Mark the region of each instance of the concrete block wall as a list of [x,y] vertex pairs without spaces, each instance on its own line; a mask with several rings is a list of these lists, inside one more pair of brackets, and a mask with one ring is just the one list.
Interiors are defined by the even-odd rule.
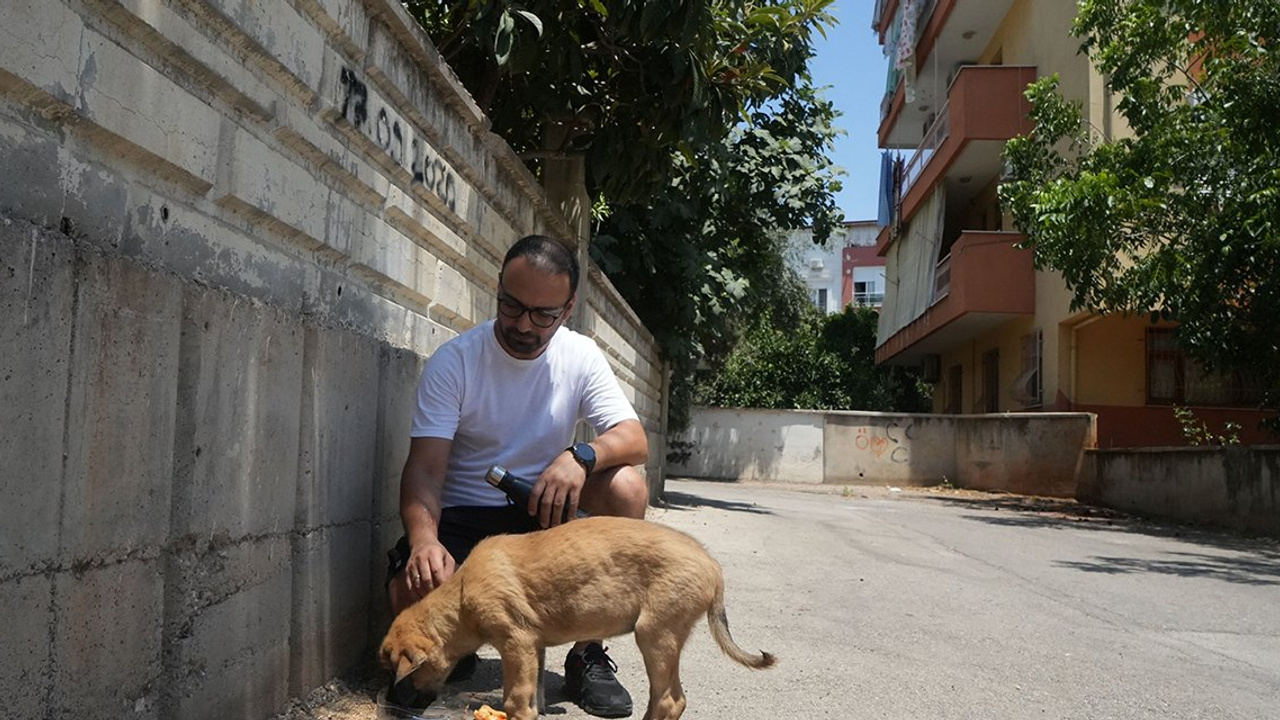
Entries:
[[618,293],[606,276],[593,265],[586,271],[582,301],[576,307],[570,323],[574,330],[593,338],[602,347],[622,385],[625,394],[636,410],[645,427],[650,449],[650,460],[646,467],[651,499],[656,499],[662,491],[662,479],[665,473],[668,378],[663,362],[651,345],[634,342],[634,338],[649,334],[635,313],[628,305],[617,301]]
[[708,408],[695,408],[690,427],[672,446],[686,445],[689,456],[669,465],[669,474],[698,478],[809,483],[880,484],[900,486],[929,486],[949,482],[959,487],[1062,497],[1074,496],[1087,449],[1096,446],[1095,416],[1082,413],[1049,413],[985,415],[946,415]]
[[689,428],[672,442],[673,448],[687,448],[688,456],[669,463],[668,473],[677,476],[726,480],[771,481],[818,484],[824,482],[825,413],[814,411],[767,410],[699,407],[693,409]]
[[[396,496],[416,382],[425,358],[448,339],[492,315],[500,259],[514,239],[531,232],[570,236],[531,176],[499,138],[397,1],[389,0],[16,0],[0,4],[0,432],[0,641],[0,682],[5,718],[261,718],[362,661],[387,621],[382,589],[385,550],[400,533]],[[653,340],[598,269],[589,268],[575,324],[601,343],[650,432],[653,493],[661,491],[665,376]]]
[[833,413],[824,414],[826,421],[823,449],[824,481],[855,484],[873,483],[895,485],[924,486],[937,484],[947,480],[959,482],[956,458],[956,444],[961,422],[954,416],[920,415],[881,413]]
[[957,426],[956,449],[956,474],[964,488],[1066,498],[1075,497],[1085,466],[1086,454],[1097,447],[1096,415],[1084,413],[1012,413],[1007,414],[971,416]]
[[1250,447],[1203,447],[1096,450],[1089,453],[1089,483],[1082,483],[1079,500],[1129,512],[1187,522],[1202,523],[1280,537],[1280,446],[1254,446]]

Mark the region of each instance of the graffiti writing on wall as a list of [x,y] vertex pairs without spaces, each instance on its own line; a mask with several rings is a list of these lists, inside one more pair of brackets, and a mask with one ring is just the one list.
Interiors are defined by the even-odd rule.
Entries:
[[372,107],[368,87],[351,68],[343,68],[340,75],[340,83],[342,90],[341,115],[383,150],[396,163],[412,174],[412,183],[420,185],[440,199],[453,212],[457,213],[459,184],[458,176],[425,141],[415,133],[412,125],[402,118],[388,105],[379,102],[376,111]]
[[876,460],[885,460],[898,464],[906,464],[909,459],[909,442],[912,428],[908,425],[905,429],[896,422],[891,422],[883,428],[873,427],[858,427],[854,440],[855,448],[873,455]]

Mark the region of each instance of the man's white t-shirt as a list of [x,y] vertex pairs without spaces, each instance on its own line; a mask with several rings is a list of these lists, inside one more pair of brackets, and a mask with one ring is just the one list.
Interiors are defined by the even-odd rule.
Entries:
[[572,442],[577,421],[583,419],[600,434],[623,420],[638,419],[599,347],[589,338],[560,326],[543,353],[532,361],[513,358],[498,344],[492,318],[443,345],[427,360],[419,385],[411,436],[452,439],[442,507],[507,505],[506,496],[483,480],[490,465],[498,464],[517,475],[534,481]]

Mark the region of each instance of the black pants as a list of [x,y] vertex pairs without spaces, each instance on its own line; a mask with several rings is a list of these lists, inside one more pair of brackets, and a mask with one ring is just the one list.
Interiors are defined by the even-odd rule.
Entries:
[[[500,506],[465,506],[444,508],[440,519],[438,537],[458,565],[462,564],[475,546],[486,537],[501,534],[521,534],[541,529],[537,518],[528,515],[525,508],[512,505]],[[403,570],[410,556],[410,548],[407,536],[402,536],[393,549],[388,551],[389,563],[386,582],[388,583]]]

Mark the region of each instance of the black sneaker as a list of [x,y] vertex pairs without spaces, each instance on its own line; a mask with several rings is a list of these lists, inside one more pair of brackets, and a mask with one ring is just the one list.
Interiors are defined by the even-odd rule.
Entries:
[[575,701],[585,712],[598,717],[613,718],[626,717],[632,714],[632,700],[628,692],[616,678],[617,667],[599,643],[591,643],[580,654],[571,650],[566,658],[564,693],[570,699]]

